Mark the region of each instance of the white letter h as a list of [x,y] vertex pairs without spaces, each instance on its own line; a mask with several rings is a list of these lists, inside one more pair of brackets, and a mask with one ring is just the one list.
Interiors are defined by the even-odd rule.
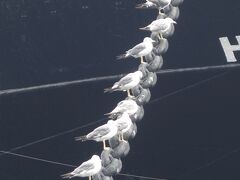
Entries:
[[238,45],[231,45],[227,37],[223,37],[219,38],[220,41],[226,57],[227,58],[227,62],[236,62],[237,60],[234,54],[234,51],[240,51],[240,36],[236,36],[237,42],[238,40]]

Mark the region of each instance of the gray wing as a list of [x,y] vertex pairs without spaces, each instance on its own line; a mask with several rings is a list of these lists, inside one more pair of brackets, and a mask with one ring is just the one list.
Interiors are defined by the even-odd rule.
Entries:
[[153,3],[157,5],[158,5],[159,1],[160,0],[148,0],[148,1]]
[[152,23],[152,25],[158,27],[158,28],[160,31],[164,31],[164,30],[168,29],[169,25],[170,24],[166,23],[164,19],[160,19],[162,20],[157,20]]
[[94,169],[94,164],[90,162],[86,162],[84,163],[74,170],[73,173],[79,174],[80,173],[83,171],[88,171],[92,169]]
[[119,107],[120,107],[127,102],[125,101],[127,100],[122,100],[124,101],[120,101],[117,105]]
[[93,140],[101,137],[107,135],[110,131],[109,127],[106,125],[102,125],[104,126],[101,126],[97,128],[92,132],[87,135],[88,140],[89,139],[92,139]]
[[118,85],[119,87],[124,86],[132,81],[132,76],[130,75],[128,75],[122,78],[118,81]]
[[160,7],[163,7],[169,4],[170,1],[168,0],[148,0],[148,1],[153,3]]
[[131,108],[133,105],[133,103],[127,103],[127,101],[121,101],[117,106],[117,107],[123,109],[121,108],[127,109]]
[[127,53],[134,57],[136,57],[134,56],[138,57],[140,52],[144,50],[146,47],[144,43],[141,43],[135,46],[131,49],[127,51]]

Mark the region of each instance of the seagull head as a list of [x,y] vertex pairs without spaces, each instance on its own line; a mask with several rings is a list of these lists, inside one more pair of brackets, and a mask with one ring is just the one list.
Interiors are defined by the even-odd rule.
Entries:
[[151,43],[156,42],[154,40],[148,37],[145,37],[143,41],[144,42]]
[[165,19],[167,22],[173,24],[177,24],[177,22],[172,19],[168,17],[168,18]]
[[143,73],[140,71],[135,71],[137,72],[133,73],[141,79],[143,77]]

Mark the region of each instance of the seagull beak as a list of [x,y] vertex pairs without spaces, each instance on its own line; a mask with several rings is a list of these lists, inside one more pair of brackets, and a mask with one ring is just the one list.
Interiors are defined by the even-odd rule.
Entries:
[[177,22],[175,21],[173,21],[173,24],[177,24]]

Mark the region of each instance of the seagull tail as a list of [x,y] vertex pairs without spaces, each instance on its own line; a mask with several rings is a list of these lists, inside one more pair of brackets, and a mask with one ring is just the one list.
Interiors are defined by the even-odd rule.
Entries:
[[118,118],[119,114],[117,113],[112,113],[114,114],[110,114],[108,117],[111,119],[116,120]]
[[147,7],[143,5],[145,4],[138,4],[134,7],[137,9],[140,9],[145,8]]
[[71,173],[69,173],[61,175],[62,178],[65,179],[69,179],[74,177],[75,176]]
[[117,118],[119,114],[120,113],[115,113],[109,112],[111,113],[105,113],[104,115],[108,116],[108,118],[113,119],[113,120]]
[[104,115],[108,116],[108,118],[115,120],[118,118],[119,114],[120,113],[113,113],[109,112],[111,113],[105,113]]
[[83,136],[75,137],[75,140],[78,141],[87,141],[88,140],[86,135]]
[[118,91],[119,90],[119,86],[117,81],[116,83],[113,83],[115,84],[111,87],[107,88],[104,89],[104,93],[108,92],[112,93],[110,92]]
[[110,93],[114,91],[114,88],[113,90],[111,86],[110,88],[106,88],[104,89],[104,93],[110,92]]
[[109,113],[105,113],[104,115],[109,116],[113,113],[110,112]]
[[126,53],[124,54],[119,55],[115,58],[117,58],[117,60],[125,59],[128,58],[127,54]]
[[139,28],[141,30],[150,31],[150,27],[146,26],[147,27]]

